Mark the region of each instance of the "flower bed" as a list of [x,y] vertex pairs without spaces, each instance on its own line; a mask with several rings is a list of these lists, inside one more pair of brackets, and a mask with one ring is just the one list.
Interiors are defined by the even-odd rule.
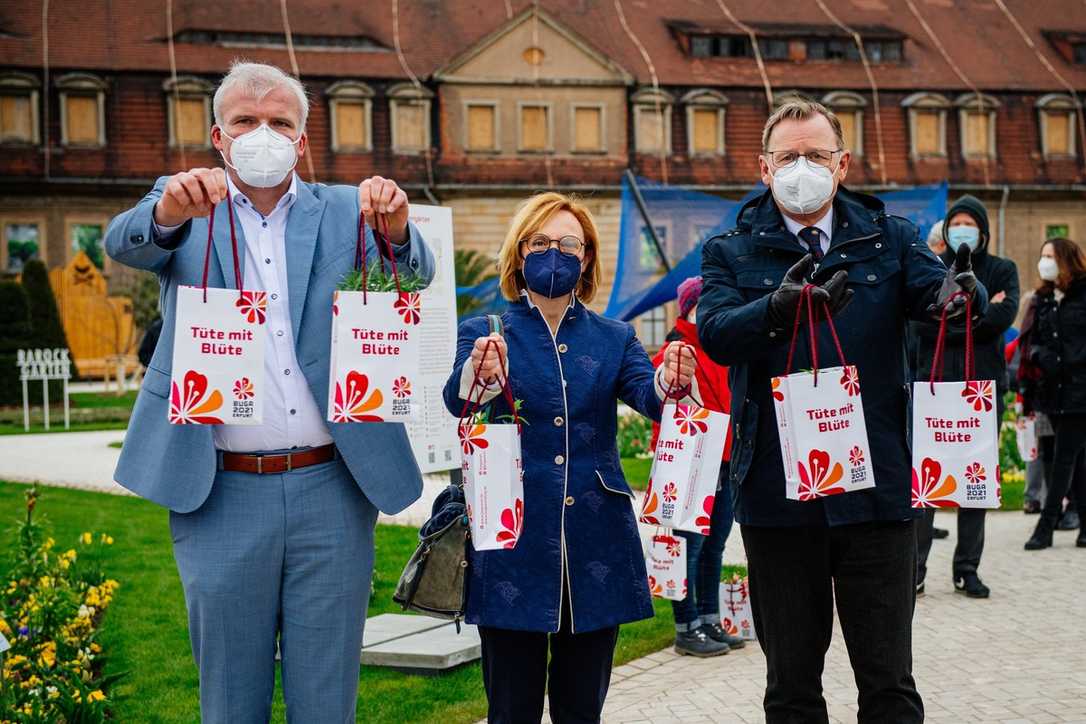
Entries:
[[3,590],[0,596],[0,631],[12,646],[0,658],[0,722],[40,722],[85,723],[105,721],[108,701],[107,691],[114,678],[103,676],[104,653],[97,640],[101,620],[119,584],[105,577],[99,562],[102,549],[114,543],[109,535],[84,532],[74,548],[60,551],[43,526],[33,519],[39,491],[35,488],[27,490],[25,518],[15,530],[16,536],[7,557]]

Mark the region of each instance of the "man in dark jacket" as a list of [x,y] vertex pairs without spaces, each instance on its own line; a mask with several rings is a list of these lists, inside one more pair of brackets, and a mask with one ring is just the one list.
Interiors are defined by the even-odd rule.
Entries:
[[[953,204],[947,214],[941,233],[949,249],[941,256],[948,265],[954,260],[952,250],[964,243],[971,247],[974,272],[991,297],[986,313],[978,320],[973,332],[976,379],[996,381],[998,419],[1002,420],[1007,382],[1003,337],[1014,321],[1019,307],[1019,281],[1015,262],[992,254],[989,249],[990,236],[988,214],[981,200],[966,194]],[[952,571],[955,590],[973,598],[987,598],[990,592],[977,573],[984,544],[985,508],[958,508],[958,536]],[[914,322],[912,329],[917,341],[916,369],[918,380],[930,379],[939,326],[935,321]],[[966,381],[964,329],[948,330],[942,370],[942,381]],[[922,591],[926,573],[926,562],[931,546],[935,512],[933,508],[925,510],[917,525],[918,557],[918,591]]]
[[[800,98],[783,104],[766,123],[759,166],[770,191],[743,207],[736,230],[708,240],[703,250],[704,288],[698,315],[699,339],[711,359],[731,367],[733,445],[730,475],[748,561],[754,622],[767,661],[766,722],[827,722],[821,679],[825,653],[831,641],[834,599],[859,690],[859,722],[922,722],[924,707],[912,676],[911,622],[915,600],[916,557],[910,492],[911,466],[906,437],[907,415],[905,333],[907,320],[932,314],[960,290],[974,295],[974,306],[983,311],[988,297],[968,270],[968,252],[947,270],[919,238],[915,225],[887,214],[880,200],[840,188],[850,161],[838,120],[821,104]],[[874,488],[802,502],[787,499],[771,386],[771,377],[784,374],[797,303],[809,272],[816,302],[824,302],[836,321],[847,362],[858,367],[875,483]],[[837,361],[837,352],[823,323],[818,343],[821,359]],[[811,366],[806,341],[799,344],[797,368]],[[954,306],[953,314],[959,318],[965,309]]]

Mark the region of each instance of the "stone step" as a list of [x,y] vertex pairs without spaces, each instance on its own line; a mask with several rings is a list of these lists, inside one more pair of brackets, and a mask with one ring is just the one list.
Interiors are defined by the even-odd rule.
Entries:
[[367,620],[362,651],[362,665],[377,666],[415,674],[434,675],[476,660],[481,656],[480,642],[476,626],[461,624],[461,632],[457,632],[454,622],[421,615],[383,614]]

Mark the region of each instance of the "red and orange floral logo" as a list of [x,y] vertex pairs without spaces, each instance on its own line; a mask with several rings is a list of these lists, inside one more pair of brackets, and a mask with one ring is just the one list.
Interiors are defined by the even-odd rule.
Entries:
[[655,514],[659,507],[659,498],[656,492],[653,491],[653,482],[650,477],[644,499],[643,506],[640,517],[641,522],[648,524],[660,525],[660,521]]
[[992,410],[993,406],[993,383],[990,379],[985,381],[977,381],[967,382],[961,394],[967,403],[972,406],[975,411],[980,412],[986,412]]
[[236,308],[239,309],[244,318],[251,324],[262,324],[266,321],[267,293],[263,291],[250,291],[241,292],[238,299],[235,304]]
[[663,539],[666,544],[666,551],[671,557],[676,558],[682,554],[682,539],[671,536],[668,536]]
[[771,382],[772,394],[774,399],[779,402],[784,402],[784,395],[780,388],[782,384],[782,379],[779,377],[774,377]]
[[651,594],[655,596],[660,596],[663,592],[663,586],[657,582],[654,576],[650,575],[648,577],[648,583]]
[[983,482],[987,479],[986,470],[979,462],[975,462],[968,465],[965,470],[965,476],[968,482],[972,484],[975,484]]
[[194,370],[189,370],[184,376],[180,389],[176,381],[172,383],[169,414],[169,421],[174,424],[223,424],[223,420],[210,414],[219,410],[223,403],[223,396],[219,390],[212,390],[208,394],[208,380],[206,376]]
[[860,391],[860,385],[858,376],[858,372],[855,366],[847,366],[843,368],[843,373],[840,379],[840,383],[842,387],[850,397],[859,395]]
[[503,529],[497,532],[496,541],[502,544],[504,549],[511,549],[515,547],[523,528],[523,501],[519,498],[514,501],[514,507],[504,509],[499,517]]
[[850,464],[854,467],[861,465],[865,462],[865,455],[863,450],[858,446],[853,446],[849,454]]
[[951,498],[957,487],[956,479],[951,475],[942,478],[941,464],[937,461],[930,458],[924,458],[921,463],[921,468],[919,472],[914,468],[912,472],[912,508],[958,507],[957,503]]
[[698,527],[702,535],[709,535],[711,526],[711,518],[716,496],[710,495],[703,500],[703,514],[696,517],[694,524]]
[[255,394],[253,385],[248,377],[243,377],[235,381],[233,388],[233,393],[236,400],[249,400],[253,398]]
[[356,371],[351,371],[346,377],[345,384],[336,383],[333,410],[333,422],[379,422],[384,421],[381,417],[367,413],[380,407],[383,403],[383,395],[379,389],[373,389],[368,396],[369,388],[369,381],[366,375]]
[[419,293],[415,292],[407,292],[399,294],[393,306],[406,324],[413,325],[419,324],[421,317],[421,298]]
[[832,467],[829,453],[812,448],[808,457],[808,466],[804,465],[802,461],[797,462],[800,479],[799,494],[799,500],[804,501],[845,492],[844,488],[838,485],[843,475],[843,469],[840,462],[833,462]]
[[469,424],[463,424],[458,426],[458,433],[461,444],[462,451],[464,455],[471,455],[476,449],[485,449],[489,446],[489,442],[485,437],[487,426],[483,424]]
[[679,434],[694,436],[707,432],[708,428],[709,410],[698,406],[682,404],[677,404],[673,417],[678,424]]
[[673,482],[669,482],[664,485],[662,492],[662,497],[665,502],[673,502],[677,500],[677,485]]
[[395,397],[401,399],[411,396],[411,383],[404,375],[395,379],[393,382],[392,390]]

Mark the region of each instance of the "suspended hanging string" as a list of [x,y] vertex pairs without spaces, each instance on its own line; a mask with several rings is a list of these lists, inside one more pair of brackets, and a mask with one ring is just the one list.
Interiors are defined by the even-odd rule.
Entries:
[[[421,93],[424,89],[418,78],[409,66],[401,45],[399,26],[398,0],[391,0],[391,5],[394,46],[399,64],[404,72],[409,78],[415,88]],[[423,147],[427,176],[427,194],[432,196],[431,190],[435,185],[430,143],[430,138],[426,137],[423,141]]]
[[182,170],[188,170],[185,148],[182,114],[180,112],[180,94],[178,86],[178,79],[174,41],[174,33],[172,19],[172,0],[166,0],[166,16],[168,52],[173,90],[174,99],[172,120],[174,127],[175,137],[180,153]]
[[44,142],[43,147],[44,175],[45,179],[49,179],[51,174],[50,165],[51,161],[50,146],[50,105],[49,64],[48,20],[49,8],[49,0],[42,0],[42,10],[41,14],[42,26],[43,82],[43,94]]
[[768,113],[772,113],[774,102],[772,89],[755,32],[750,26],[737,19],[729,7],[721,0],[717,0],[717,4],[728,19],[748,36],[762,81],[767,102]]
[[1084,169],[1086,169],[1086,121],[1083,109],[1074,86],[1063,76],[1039,50],[1032,39],[1002,0],[994,0],[1020,35],[1028,47],[1032,50],[1039,61],[1048,71],[1071,95],[1077,116],[1080,145],[1083,150],[1084,158]]
[[666,185],[668,181],[668,169],[666,151],[665,135],[668,125],[665,120],[660,101],[660,90],[658,76],[653,62],[645,47],[630,28],[623,10],[620,0],[614,0],[614,6],[622,27],[628,37],[638,50],[649,71],[654,93],[654,108],[659,127],[658,132],[658,145],[661,168],[662,182]]
[[[975,95],[978,112],[983,112],[985,108],[985,102],[977,86],[969,80],[962,70],[954,61],[929,24],[920,13],[913,0],[904,0],[909,8],[947,64],[958,77],[960,81],[968,87]],[[991,186],[989,163],[989,149],[986,142],[985,152],[982,156],[984,181],[986,186]]]
[[[295,53],[289,20],[287,6],[287,0],[280,0],[281,13],[287,50],[293,73],[300,82],[301,78],[299,67]],[[305,157],[310,178],[310,182],[315,183],[317,179],[315,173],[312,153],[307,153]]]
[[858,49],[873,97],[874,113],[878,157],[881,182],[885,187],[887,183],[887,178],[878,87],[860,34],[841,21],[826,5],[824,0],[815,0],[819,7],[827,17],[845,32],[851,35]]
[[[533,0],[532,37],[532,47],[541,51],[539,43],[539,7],[538,0]],[[548,188],[554,188],[554,181],[550,156],[549,149],[545,149],[543,157]],[[542,100],[542,94],[539,88],[540,77],[539,72],[540,62],[532,63],[534,85],[536,89],[536,96],[537,100]],[[548,117],[545,130],[549,132],[549,125],[554,120]]]

